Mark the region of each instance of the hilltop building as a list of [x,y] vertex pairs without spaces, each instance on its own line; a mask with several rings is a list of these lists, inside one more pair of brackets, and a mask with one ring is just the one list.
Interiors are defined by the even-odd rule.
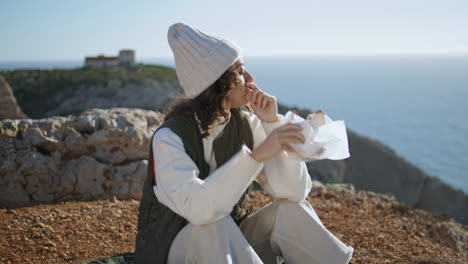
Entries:
[[133,66],[136,64],[135,61],[135,51],[133,50],[120,50],[119,52],[119,56],[117,57],[107,57],[103,55],[100,55],[96,57],[86,57],[85,60],[85,67],[105,68],[110,67],[129,66]]

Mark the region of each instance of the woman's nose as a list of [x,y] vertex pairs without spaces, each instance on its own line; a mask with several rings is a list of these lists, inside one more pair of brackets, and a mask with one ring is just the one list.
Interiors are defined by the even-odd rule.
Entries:
[[254,80],[253,76],[246,70],[245,71],[244,78],[247,83],[249,82],[253,82]]

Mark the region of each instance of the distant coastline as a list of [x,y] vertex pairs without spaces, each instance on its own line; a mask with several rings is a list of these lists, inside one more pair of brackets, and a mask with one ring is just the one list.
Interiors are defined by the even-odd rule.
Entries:
[[[270,59],[287,58],[296,59],[301,58],[305,59],[318,58],[326,58],[330,59],[339,58],[364,58],[369,59],[373,58],[377,59],[388,58],[412,58],[425,57],[429,58],[446,57],[464,57],[468,58],[468,52],[447,53],[441,52],[439,53],[358,53],[335,53],[313,54],[306,54],[302,55],[298,54],[268,55],[262,55],[246,56],[245,60],[256,59]],[[0,61],[0,70],[32,69],[69,69],[83,67],[83,59],[78,59],[42,60],[36,60]],[[167,56],[165,57],[157,57],[139,58],[139,63],[144,64],[154,64],[174,67],[175,65],[172,57]]]
[[[0,70],[9,70],[32,69],[71,69],[83,67],[83,59],[72,59],[70,60],[48,60],[26,61],[0,61]],[[165,57],[165,58],[144,59],[138,62],[144,64],[160,64],[166,66],[173,66],[173,63],[170,58]]]
[[45,61],[47,60],[41,61],[0,61],[0,70],[8,70],[31,69],[70,69],[75,68],[82,67],[84,61],[76,59],[78,60],[55,60]]

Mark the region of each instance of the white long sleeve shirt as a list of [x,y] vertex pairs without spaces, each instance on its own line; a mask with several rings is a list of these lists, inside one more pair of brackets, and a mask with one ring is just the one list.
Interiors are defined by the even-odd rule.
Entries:
[[[185,151],[182,140],[169,128],[162,128],[157,131],[152,140],[154,164],[157,185],[152,186],[155,194],[160,202],[195,225],[200,225],[214,222],[230,214],[233,208],[248,187],[255,179],[260,183],[264,190],[271,194],[274,198],[282,198],[294,201],[302,201],[311,190],[311,180],[305,162],[287,157],[287,152],[283,151],[267,162],[258,162],[249,155],[250,149],[245,145],[228,161],[217,169],[213,146],[213,141],[222,131],[226,124],[221,125],[217,121],[210,135],[203,139],[205,160],[210,166],[209,176],[203,180],[198,177],[199,169]],[[246,112],[252,130],[254,142],[254,148],[260,144],[281,122],[270,123],[261,121],[256,115]]]

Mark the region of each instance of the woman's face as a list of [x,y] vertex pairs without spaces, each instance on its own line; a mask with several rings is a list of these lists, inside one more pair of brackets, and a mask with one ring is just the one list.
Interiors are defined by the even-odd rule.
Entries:
[[235,86],[230,92],[228,96],[228,100],[229,108],[242,107],[248,104],[246,97],[247,93],[250,88],[249,88],[245,85],[254,81],[254,79],[252,76],[246,69],[243,61],[239,61],[241,62],[241,64],[238,69],[239,79],[240,79],[240,83]]

